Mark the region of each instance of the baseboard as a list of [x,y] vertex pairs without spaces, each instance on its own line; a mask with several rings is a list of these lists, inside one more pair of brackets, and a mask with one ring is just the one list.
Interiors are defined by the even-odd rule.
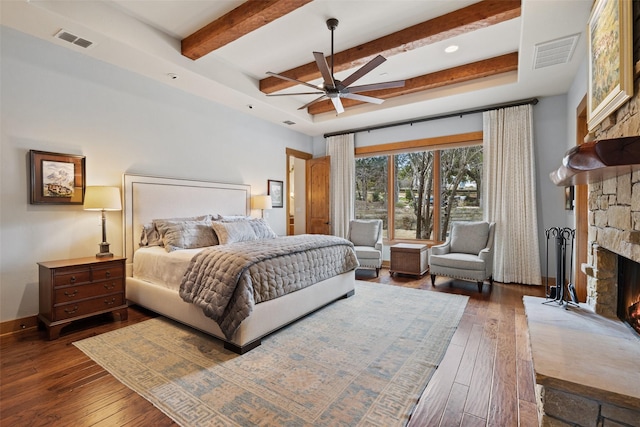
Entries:
[[26,329],[37,328],[38,325],[37,316],[33,315],[35,316],[31,316],[13,320],[6,321],[0,323],[0,335],[12,334]]

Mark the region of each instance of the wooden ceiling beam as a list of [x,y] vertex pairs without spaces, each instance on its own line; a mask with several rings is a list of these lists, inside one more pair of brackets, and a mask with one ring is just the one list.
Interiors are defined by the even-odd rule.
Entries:
[[248,0],[233,10],[205,26],[182,40],[181,45],[182,55],[195,60],[279,18],[312,1],[313,0]]
[[[518,52],[512,53],[464,65],[420,76],[406,80],[404,87],[398,88],[387,89],[362,93],[376,98],[386,99],[428,90],[454,84],[461,83],[498,74],[514,71],[518,69]],[[308,113],[314,115],[334,111],[333,105],[331,101],[323,101],[312,105],[307,109]],[[342,103],[345,108],[363,103],[365,102],[342,98]]]
[[[359,67],[365,64],[379,54],[388,57],[456,36],[467,33],[519,17],[521,13],[521,0],[486,0],[407,28],[391,34],[335,54],[334,61],[334,71],[338,72]],[[278,73],[287,77],[307,82],[320,78],[320,73],[314,61],[290,70]],[[260,81],[260,90],[268,94],[283,90],[296,84],[274,77],[268,77]]]

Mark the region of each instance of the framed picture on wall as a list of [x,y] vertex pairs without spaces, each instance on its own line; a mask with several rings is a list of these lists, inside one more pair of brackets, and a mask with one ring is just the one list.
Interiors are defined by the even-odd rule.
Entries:
[[268,180],[268,195],[270,195],[272,200],[272,208],[283,208],[284,204],[283,201],[283,181],[272,180]]
[[627,0],[596,0],[588,24],[588,53],[589,65],[587,106],[588,114],[588,127],[590,132],[607,117],[613,113],[633,95],[633,65],[632,2]]
[[572,186],[567,186],[569,187],[565,187],[565,210],[573,210],[574,206],[574,187]]
[[63,204],[78,205],[83,204],[85,185],[85,157],[76,155],[54,153],[30,150],[29,154],[30,164],[30,204]]

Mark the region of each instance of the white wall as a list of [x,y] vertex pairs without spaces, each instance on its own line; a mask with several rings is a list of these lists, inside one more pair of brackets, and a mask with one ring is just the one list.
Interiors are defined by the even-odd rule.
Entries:
[[540,98],[538,103],[534,108],[534,133],[536,162],[537,208],[539,235],[540,257],[543,277],[555,277],[556,270],[554,240],[549,241],[550,257],[547,269],[546,240],[545,230],[552,227],[566,227],[571,226],[572,211],[565,209],[565,187],[558,187],[549,179],[549,174],[560,166],[567,149],[567,101],[566,95]]
[[[1,81],[0,222],[0,322],[38,314],[38,292],[37,261],[93,256],[101,239],[98,213],[81,210],[82,206],[32,205],[28,202],[28,153],[30,149],[86,156],[86,185],[119,185],[124,172],[250,184],[254,194],[266,194],[267,179],[286,180],[286,147],[308,152],[312,151],[312,138],[191,95],[69,50],[3,27],[1,31]],[[107,228],[111,251],[118,255],[123,254],[121,216],[120,212],[108,212]],[[272,209],[269,222],[278,234],[286,234],[286,209]]]

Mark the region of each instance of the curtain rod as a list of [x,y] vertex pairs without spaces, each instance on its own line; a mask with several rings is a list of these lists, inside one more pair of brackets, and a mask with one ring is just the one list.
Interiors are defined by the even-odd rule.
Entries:
[[341,135],[353,133],[365,132],[387,128],[406,125],[428,121],[453,117],[484,112],[492,110],[530,104],[535,105],[539,102],[537,98],[531,98],[522,100],[488,106],[476,109],[466,110],[440,115],[408,120],[401,122],[393,123],[382,125],[362,128],[343,131],[324,134],[324,138]]

